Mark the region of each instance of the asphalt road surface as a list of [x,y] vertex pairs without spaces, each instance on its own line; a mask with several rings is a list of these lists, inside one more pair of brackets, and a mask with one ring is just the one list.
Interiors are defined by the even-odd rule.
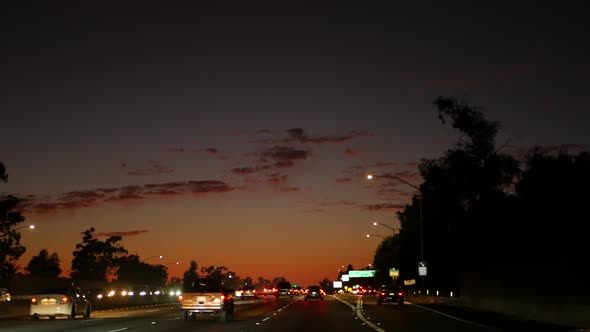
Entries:
[[512,320],[506,317],[456,308],[416,305],[408,303],[402,306],[395,304],[377,305],[374,297],[366,296],[341,295],[326,297],[324,301],[315,300],[305,301],[301,297],[276,299],[271,298],[243,301],[236,301],[234,321],[224,323],[213,317],[203,317],[193,321],[185,321],[181,319],[177,304],[166,304],[113,310],[95,311],[89,320],[79,319],[75,320],[59,319],[54,320],[44,319],[33,321],[27,316],[11,317],[0,319],[0,331],[36,332],[55,331],[117,332],[128,331],[261,331],[350,332],[354,331],[377,332],[387,331],[414,332],[440,331],[467,332],[496,331],[550,331],[557,332],[570,330],[562,327]]

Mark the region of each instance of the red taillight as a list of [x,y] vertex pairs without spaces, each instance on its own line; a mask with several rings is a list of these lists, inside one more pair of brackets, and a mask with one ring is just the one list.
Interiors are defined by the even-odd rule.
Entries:
[[181,302],[183,301],[183,296],[181,295],[178,296],[178,301]]
[[381,292],[380,295],[385,296],[386,294],[386,292]]
[[398,295],[401,296],[403,295],[403,292],[399,292]]
[[61,300],[60,304],[67,304],[69,301],[68,297],[65,297],[65,296],[61,298]]
[[253,293],[256,294],[257,292],[257,290],[253,290]]
[[38,304],[38,302],[37,298],[33,297],[31,299],[31,304],[36,305]]

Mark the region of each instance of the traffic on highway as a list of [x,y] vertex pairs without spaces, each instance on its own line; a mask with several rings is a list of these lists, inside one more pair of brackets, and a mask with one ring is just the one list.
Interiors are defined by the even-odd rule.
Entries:
[[[330,330],[345,331],[413,331],[417,332],[436,331],[453,331],[464,332],[487,331],[568,331],[570,330],[547,324],[534,323],[511,319],[503,316],[468,310],[464,308],[422,303],[418,297],[414,297],[416,303],[409,301],[402,305],[395,302],[381,304],[378,295],[357,295],[350,293],[344,293],[306,299],[306,295],[270,297],[252,297],[234,301],[233,318],[220,320],[218,315],[212,312],[194,316],[186,320],[186,313],[182,309],[182,300],[168,295],[162,299],[132,305],[93,311],[90,317],[79,316],[75,319],[60,317],[53,319],[46,317],[31,320],[23,300],[14,301],[9,305],[22,308],[7,315],[5,310],[0,322],[0,331],[77,331],[100,332],[128,331],[188,331],[192,330],[209,331],[326,331]],[[314,291],[320,287],[310,286]]]

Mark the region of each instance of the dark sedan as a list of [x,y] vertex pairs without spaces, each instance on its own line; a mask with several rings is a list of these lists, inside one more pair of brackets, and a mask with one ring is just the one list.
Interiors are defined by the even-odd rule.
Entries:
[[318,286],[310,286],[306,289],[305,294],[305,302],[309,299],[318,299],[323,301],[325,294],[325,292]]
[[404,302],[404,293],[402,288],[391,285],[382,285],[377,293],[377,305],[381,305],[383,303],[397,303],[402,306]]

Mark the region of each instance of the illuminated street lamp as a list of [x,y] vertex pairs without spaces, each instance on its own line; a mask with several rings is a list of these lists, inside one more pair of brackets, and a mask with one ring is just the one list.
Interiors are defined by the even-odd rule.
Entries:
[[423,236],[423,228],[422,223],[423,225],[422,208],[422,197],[421,193],[420,188],[396,176],[390,175],[376,175],[368,174],[367,177],[368,180],[371,180],[376,177],[384,178],[388,178],[395,179],[412,187],[417,190],[418,190],[419,208],[420,243],[420,254],[421,262],[424,262]]
[[35,229],[35,225],[22,225],[24,226],[20,226],[12,230],[15,231],[25,228],[30,228],[28,229],[33,230]]
[[383,238],[387,237],[382,235],[376,234],[366,234],[367,239],[368,238],[373,237],[379,237]]
[[161,255],[154,255],[156,256],[151,256],[143,260],[142,262],[145,262],[153,258],[156,258],[163,259],[163,256]]
[[383,226],[392,230],[393,234],[397,233],[396,232],[396,229],[392,227],[382,223],[377,222],[373,222],[374,227],[375,226],[379,226],[377,225]]

